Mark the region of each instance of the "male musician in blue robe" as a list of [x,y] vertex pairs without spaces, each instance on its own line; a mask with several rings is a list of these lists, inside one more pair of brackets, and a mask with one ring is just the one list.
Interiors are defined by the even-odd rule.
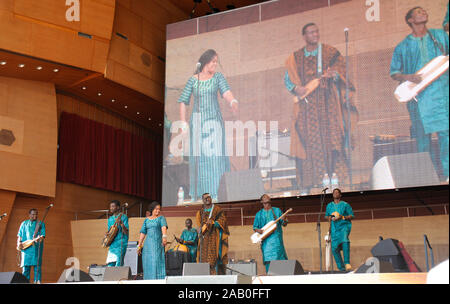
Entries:
[[[348,271],[352,269],[350,262],[350,242],[349,237],[352,226],[351,220],[355,217],[351,207],[347,202],[341,200],[342,194],[340,189],[336,188],[333,191],[333,201],[327,205],[325,217],[330,223],[331,227],[331,250],[336,262],[337,266],[340,271]],[[344,261],[342,261],[341,250],[343,251]]]
[[[412,100],[407,103],[407,106],[411,121],[411,137],[416,138],[417,152],[428,152],[436,165],[433,153],[431,153],[431,135],[436,132],[439,142],[440,156],[443,172],[443,178],[448,183],[449,170],[449,73],[448,69],[443,75],[434,81]],[[390,68],[390,74],[393,79],[400,82],[409,81],[416,83],[421,83],[422,77],[415,74],[417,72],[434,58],[441,55],[448,55],[449,49],[449,38],[446,32],[441,29],[428,29],[426,25],[428,21],[428,14],[422,7],[414,7],[406,13],[405,20],[412,30],[412,33],[396,46],[393,55]]]
[[128,245],[129,231],[128,217],[124,214],[120,212],[120,202],[116,200],[112,200],[109,207],[111,215],[108,219],[108,231],[110,231],[111,225],[112,227],[120,215],[119,228],[117,233],[109,248],[106,263],[108,267],[116,267],[123,266],[124,262],[124,259]]
[[[282,219],[276,224],[277,228],[267,237],[261,242],[261,248],[264,266],[265,264],[266,274],[269,269],[270,262],[274,260],[288,260],[283,241],[283,235],[282,226],[286,226],[288,222],[287,219]],[[282,216],[282,212],[279,208],[271,206],[271,200],[268,194],[263,194],[260,199],[263,207],[255,216],[253,227],[254,231],[261,234],[264,232],[261,228],[271,221],[277,219]]]
[[[17,237],[17,246],[21,251],[21,262],[20,267],[23,268],[22,273],[28,280],[30,280],[31,268],[34,267],[34,283],[40,283],[42,278],[41,270],[43,250],[44,245],[43,240],[45,237],[45,225],[43,221],[38,221],[38,210],[33,208],[29,210],[29,219],[21,223]],[[36,238],[36,242],[26,249],[23,249],[22,243]],[[36,225],[40,225],[40,229],[36,230]]]
[[176,238],[177,241],[181,244],[183,244],[187,246],[189,250],[191,262],[195,262],[197,259],[197,250],[198,238],[198,234],[197,230],[192,228],[192,221],[189,217],[185,222],[186,229],[184,229],[182,233],[180,238]]

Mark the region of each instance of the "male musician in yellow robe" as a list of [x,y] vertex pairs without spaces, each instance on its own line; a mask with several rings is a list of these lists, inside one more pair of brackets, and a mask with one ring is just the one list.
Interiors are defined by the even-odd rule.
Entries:
[[[348,83],[349,94],[347,103],[346,92],[346,79],[345,60],[336,48],[319,42],[320,37],[318,27],[313,23],[308,23],[303,27],[302,32],[306,45],[289,56],[286,62],[287,69],[284,79],[285,88],[294,96],[293,113],[292,119],[290,153],[296,159],[297,183],[302,194],[309,194],[311,189],[321,185],[325,173],[331,177],[333,173],[337,174],[340,184],[348,184],[349,169],[349,155],[351,148],[351,133],[348,127],[350,123],[350,129],[355,129],[357,120],[357,111],[352,102],[352,94],[355,90],[352,84]],[[308,91],[307,84],[316,79],[321,79],[318,87],[304,99],[300,98]],[[352,118],[349,124],[348,115]]]
[[[261,248],[263,260],[266,269],[266,273],[268,273],[270,262],[274,260],[287,260],[287,256],[283,241],[282,225],[284,228],[288,223],[287,219],[282,219],[276,224],[277,228],[267,237],[261,242]],[[271,221],[278,219],[282,215],[282,211],[278,208],[271,206],[271,200],[268,194],[262,195],[260,200],[263,206],[263,208],[256,214],[253,226],[254,231],[263,235],[264,232],[261,228]]]
[[228,263],[228,241],[229,231],[226,217],[222,209],[217,205],[212,203],[212,199],[209,193],[202,194],[203,207],[197,212],[196,217],[197,223],[199,227],[199,237],[198,244],[197,261],[200,263],[209,263],[210,267],[210,274],[225,274],[225,267]]
[[[43,238],[45,238],[45,226],[44,222],[38,220],[38,210],[33,208],[29,210],[29,219],[21,223],[17,237],[17,246],[21,251],[21,266],[23,270],[22,274],[30,281],[31,269],[34,266],[34,283],[40,283],[42,278],[41,271],[43,248]],[[40,236],[40,238],[32,245],[26,249],[23,249],[22,243]],[[35,227],[40,224],[40,228]]]
[[[431,137],[432,133],[436,133],[439,141],[440,157],[443,173],[442,179],[448,182],[449,172],[449,73],[448,70],[444,74],[430,84],[412,100],[407,103],[407,107],[411,121],[411,137],[416,139],[417,152],[428,152],[433,160],[436,167],[437,163],[431,150]],[[446,32],[441,29],[428,29],[426,25],[428,21],[428,14],[422,7],[414,7],[407,12],[405,20],[413,32],[396,46],[391,61],[390,72],[391,78],[400,82],[408,81],[419,84],[422,80],[421,76],[414,74],[434,58],[441,55],[448,55],[449,51],[449,38]]]

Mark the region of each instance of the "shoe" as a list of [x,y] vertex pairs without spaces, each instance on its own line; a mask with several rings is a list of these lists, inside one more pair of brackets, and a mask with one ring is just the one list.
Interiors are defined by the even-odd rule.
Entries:
[[353,267],[349,264],[346,264],[345,267],[345,271],[350,271],[352,268]]

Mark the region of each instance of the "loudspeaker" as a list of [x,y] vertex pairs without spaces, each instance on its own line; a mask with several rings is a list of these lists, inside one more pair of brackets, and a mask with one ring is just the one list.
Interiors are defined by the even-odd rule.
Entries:
[[[243,274],[249,276],[256,276],[257,274],[257,266],[256,262],[245,262],[241,263],[231,263],[227,264],[226,274],[229,275],[241,275]],[[235,270],[237,271],[232,271]]]
[[439,179],[428,152],[424,152],[420,153],[413,153],[387,156],[383,157],[376,162],[372,170],[371,181],[372,189],[376,190],[383,189],[390,189],[423,186],[436,185],[440,183]]
[[93,282],[94,280],[89,274],[85,272],[78,269],[68,268],[70,269],[65,269],[62,273],[57,282],[60,283],[85,282]]
[[210,275],[210,267],[209,263],[184,263],[183,266],[183,271],[182,275],[185,276],[193,276],[206,275]]
[[106,265],[98,265],[94,264],[89,266],[89,274],[94,280],[95,281],[103,281],[104,274],[107,267]]
[[142,273],[142,255],[138,255],[136,250],[138,242],[134,241],[130,241],[129,243],[128,241],[128,245],[124,258],[124,266],[129,266],[131,269],[131,274],[134,275],[139,274],[137,273]]
[[251,169],[249,170],[235,171],[229,172],[225,172],[221,179],[219,184],[218,197],[219,202],[226,202],[246,200],[257,199],[265,192],[262,180],[261,175],[260,169]]
[[104,272],[103,281],[113,281],[130,280],[132,279],[131,270],[132,269],[128,266],[124,266],[120,267],[107,267]]
[[379,260],[378,258],[372,258],[375,259],[371,261],[369,260],[365,263],[360,266],[355,272],[356,273],[392,273],[396,272],[392,264],[388,262]]
[[268,275],[300,275],[305,274],[303,268],[300,263],[296,260],[275,260],[270,262],[269,271],[268,270]]
[[374,246],[371,250],[372,255],[380,260],[380,262],[386,262],[392,265],[396,273],[397,272],[409,272],[409,269],[405,260],[399,249],[398,244],[398,240],[389,238],[382,240]]
[[29,283],[28,279],[25,276],[18,272],[0,272],[0,284],[10,284],[25,283]]

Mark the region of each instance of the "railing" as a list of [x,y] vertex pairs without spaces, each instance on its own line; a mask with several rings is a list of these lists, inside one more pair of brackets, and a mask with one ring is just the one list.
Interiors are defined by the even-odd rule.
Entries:
[[[434,208],[443,210],[443,214],[448,215],[448,208],[449,204],[434,204],[423,206],[425,205],[402,207],[377,208],[358,210],[354,210],[355,217],[356,221],[358,218],[357,214],[368,213],[370,214],[369,218],[372,220],[376,219],[375,213],[382,212],[398,210],[402,210],[406,213],[406,217],[413,217],[411,210],[422,208]],[[304,217],[304,222],[306,223],[311,222],[309,223],[317,222],[317,217],[319,214],[319,212],[309,212],[307,213],[291,213],[289,217],[297,216]],[[241,226],[244,226],[245,220],[254,219],[256,215],[248,216],[244,216],[244,207],[231,207],[222,209],[226,212],[239,210]],[[168,210],[166,211],[162,210],[162,214],[169,215],[170,213],[183,214],[187,214],[191,215],[194,211],[190,210]],[[75,213],[75,220],[78,220],[78,214],[85,214],[96,213],[100,212],[107,214],[109,210],[94,210],[92,211],[80,211]],[[141,205],[140,210],[140,214],[142,217],[142,202]],[[322,211],[321,215],[322,217],[326,214]],[[101,217],[105,216],[102,213]],[[135,204],[128,208],[128,209],[135,205]]]

